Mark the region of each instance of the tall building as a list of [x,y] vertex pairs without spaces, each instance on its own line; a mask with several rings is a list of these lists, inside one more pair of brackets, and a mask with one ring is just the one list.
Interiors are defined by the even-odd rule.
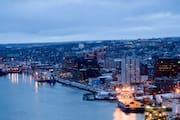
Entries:
[[94,77],[98,77],[100,74],[100,69],[99,65],[97,61],[97,58],[94,56],[86,56],[85,58],[83,57],[71,56],[73,57],[66,57],[64,58],[63,67],[63,71],[66,72],[71,72],[72,74],[72,79],[79,81],[80,80],[85,80],[91,77],[91,78]]
[[176,77],[180,72],[180,60],[178,59],[158,59],[155,63],[155,76],[158,77],[165,77],[163,76],[170,77]]
[[128,83],[126,84],[133,83],[137,83],[141,82],[140,79],[140,66],[139,59],[134,57],[127,57],[121,60],[121,82],[124,83]]

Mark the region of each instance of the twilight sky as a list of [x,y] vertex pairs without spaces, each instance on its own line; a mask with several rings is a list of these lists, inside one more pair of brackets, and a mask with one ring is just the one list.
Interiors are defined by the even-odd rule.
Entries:
[[57,42],[64,41],[83,40],[122,39],[131,39],[142,38],[161,37],[176,36],[180,36],[180,0],[0,0],[0,43],[15,43],[44,42]]

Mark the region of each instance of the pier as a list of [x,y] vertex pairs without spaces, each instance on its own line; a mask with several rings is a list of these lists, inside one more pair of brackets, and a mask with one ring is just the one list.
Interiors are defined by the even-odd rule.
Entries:
[[139,101],[134,97],[133,93],[134,91],[132,87],[130,86],[123,86],[123,87],[120,93],[117,97],[118,101],[118,107],[122,109],[122,111],[126,112],[127,113],[143,113],[147,111],[172,111],[172,108],[170,107],[168,107],[164,105],[162,105],[162,102],[158,102],[156,98],[156,95],[153,95],[151,101],[152,99],[152,103],[149,104],[149,105],[142,102],[143,101]]
[[57,82],[62,84],[77,88],[84,90],[89,92],[96,93],[99,91],[101,91],[101,89],[97,88],[95,88],[86,84],[84,84],[72,81],[65,79],[59,79],[61,78],[57,79]]
[[80,89],[90,92],[92,93],[87,93],[83,95],[83,100],[117,100],[116,97],[113,92],[108,92],[102,89],[93,87],[89,85],[76,82],[64,79],[57,79],[57,82],[62,84],[66,85]]
[[51,85],[54,85],[56,82],[56,80],[35,80],[35,82],[42,83],[47,83]]
[[140,102],[135,100],[133,94],[134,91],[132,87],[128,85],[125,85],[121,90],[120,94],[117,96],[118,101],[117,104],[120,109],[121,107],[121,110],[127,113],[143,113],[144,111],[144,105]]

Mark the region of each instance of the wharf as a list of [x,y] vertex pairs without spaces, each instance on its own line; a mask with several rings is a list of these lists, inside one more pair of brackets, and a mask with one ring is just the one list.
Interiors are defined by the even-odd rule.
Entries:
[[117,104],[119,108],[123,111],[127,113],[144,113],[145,109],[143,105],[142,107],[139,102],[135,101],[130,104],[127,105],[120,101],[119,100]]
[[122,111],[126,112],[127,113],[143,113],[151,110],[151,111],[155,110],[153,111],[172,111],[172,108],[171,107],[163,106],[148,106],[144,105],[137,101],[134,101],[128,104],[126,104],[120,101],[118,101],[118,107],[122,109]]
[[42,82],[50,83],[54,83],[52,84],[56,83],[56,80],[52,79],[54,80],[50,80],[46,79],[48,80],[36,80],[34,81],[44,83]]
[[[178,93],[165,93],[161,94],[157,94],[156,96],[158,97],[162,97],[164,99],[179,99],[180,98],[180,94]],[[140,101],[144,98],[148,98],[153,99],[153,95],[145,95],[143,96],[135,97],[135,99]]]
[[57,79],[58,84],[59,83],[73,87],[74,87],[87,91],[91,92],[96,93],[102,89],[96,88],[95,88],[86,84],[84,84],[72,81],[64,79]]
[[84,84],[68,80],[64,79],[58,79],[57,82],[62,84],[66,85],[80,89],[90,92],[92,93],[89,93],[83,95],[83,100],[116,100],[116,97],[114,97],[114,93],[110,92],[108,92],[100,88],[96,87],[97,88],[87,85],[88,84]]

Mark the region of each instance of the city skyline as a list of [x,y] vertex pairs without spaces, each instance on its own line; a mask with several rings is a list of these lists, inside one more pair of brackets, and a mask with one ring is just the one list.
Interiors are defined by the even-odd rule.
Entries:
[[59,42],[87,40],[110,40],[119,39],[117,40],[126,39],[148,38],[157,37],[167,37],[180,36],[179,32],[180,28],[180,23],[178,22],[180,19],[179,0],[173,0],[172,1],[166,0],[150,0],[152,1],[144,0],[110,0],[112,1],[104,0],[64,0],[60,1],[56,0],[45,0],[47,1],[39,0],[28,0],[24,1],[18,0],[14,0],[12,1],[9,0],[5,1],[1,1],[0,8],[0,43],[18,43],[41,42]]
[[180,59],[180,37],[176,38],[162,38],[156,39],[134,40],[129,41],[115,40],[96,42],[90,42],[52,43],[16,44],[0,44],[0,86],[3,90],[0,96],[2,96],[0,104],[1,108],[1,113],[0,120],[17,120],[21,119],[40,120],[57,120],[61,119],[66,120],[80,120],[85,118],[87,120],[120,120],[165,120],[180,119]]

